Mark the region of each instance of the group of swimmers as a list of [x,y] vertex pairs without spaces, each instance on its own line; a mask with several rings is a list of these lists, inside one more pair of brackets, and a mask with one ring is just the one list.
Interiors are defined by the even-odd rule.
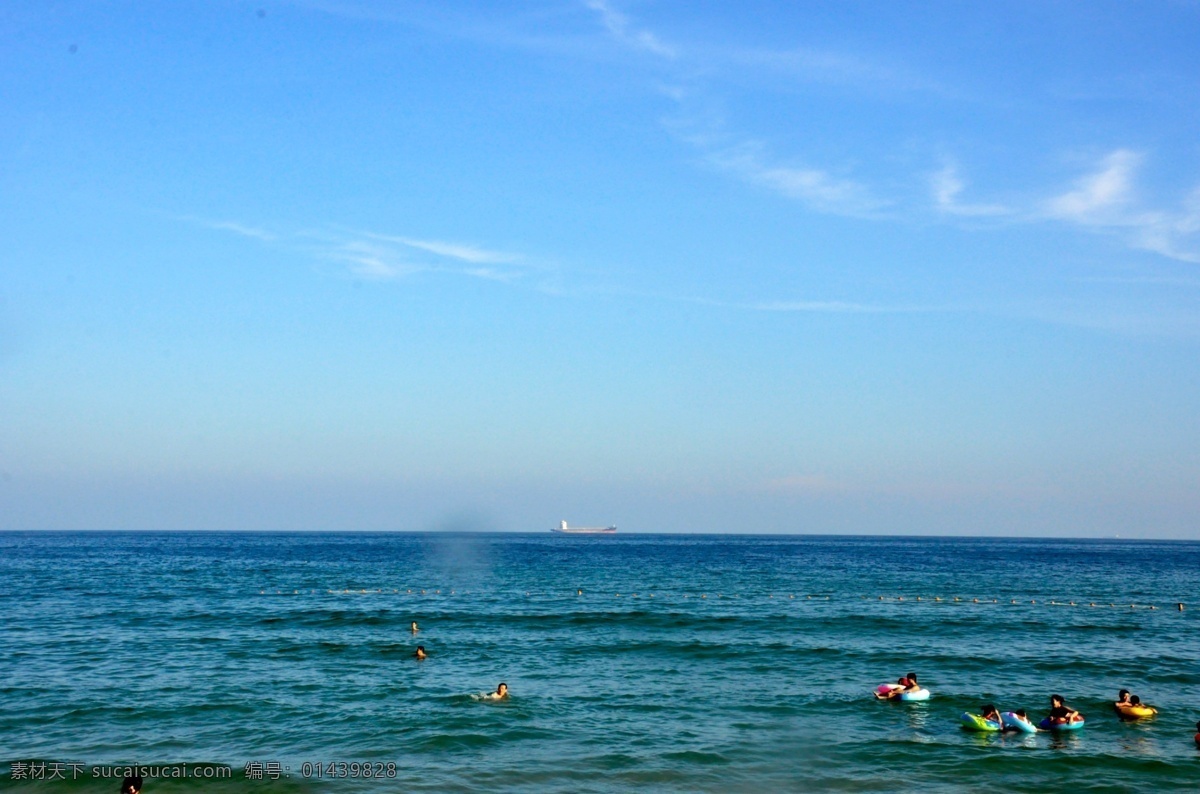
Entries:
[[[1001,713],[993,703],[983,705],[978,719],[993,726],[985,729],[982,725],[977,729],[1033,732],[1039,729],[1030,719],[1024,710]],[[1050,695],[1051,707],[1046,717],[1040,724],[1041,728],[1054,730],[1066,727],[1081,727],[1085,715],[1067,705],[1061,695]],[[875,689],[875,698],[883,700],[904,700],[923,699],[912,696],[926,693],[919,683],[915,673],[909,672],[894,684],[885,684]],[[1123,688],[1112,705],[1122,720],[1134,720],[1152,716],[1158,713],[1157,709],[1142,702],[1140,697]],[[1200,747],[1200,722],[1197,722],[1195,740]],[[964,715],[964,720],[971,728],[972,721],[976,719],[973,715]]]
[[[503,700],[509,697],[508,685],[501,681],[494,692],[483,694],[479,699],[488,700]],[[423,661],[429,657],[423,645],[418,645],[412,657],[418,661]],[[419,627],[417,622],[413,621],[410,626],[411,633],[415,635],[419,632]]]
[[[1001,730],[1033,732],[1038,729],[1022,708],[1010,712],[1007,720],[1003,717],[995,706],[987,703],[983,708],[982,718],[1001,726]],[[1064,699],[1061,695],[1054,694],[1050,696],[1051,708],[1043,723],[1048,726],[1066,725],[1084,722],[1084,716],[1078,711],[1067,706]]]

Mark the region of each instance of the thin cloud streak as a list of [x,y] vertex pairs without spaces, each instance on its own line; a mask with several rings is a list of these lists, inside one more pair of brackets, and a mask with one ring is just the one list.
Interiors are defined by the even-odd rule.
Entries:
[[433,240],[425,240],[367,232],[363,235],[374,240],[396,243],[440,256],[475,264],[508,264],[517,262],[522,258],[515,254],[493,251],[467,244]]
[[801,201],[812,208],[826,213],[860,217],[878,216],[890,203],[873,197],[866,187],[852,180],[837,178],[820,169],[782,165],[766,162],[761,144],[749,142],[709,152],[705,156],[711,165],[734,174],[748,182],[768,188],[787,197]]
[[215,230],[303,251],[313,257],[341,265],[352,276],[374,281],[396,280],[427,272],[451,273],[498,282],[510,283],[521,278],[531,269],[520,254],[492,250],[469,244],[331,227],[312,228],[286,235],[269,233],[245,224],[229,221],[211,221],[193,216],[176,216],[182,220]]
[[678,54],[677,49],[665,43],[656,35],[646,30],[634,28],[628,17],[615,9],[605,0],[585,0],[585,5],[598,14],[603,25],[614,39],[626,46],[669,59],[675,59]]
[[428,268],[406,261],[387,248],[362,241],[353,240],[345,242],[325,254],[331,260],[346,265],[353,275],[369,280],[391,280],[413,275]]
[[240,236],[265,242],[273,242],[279,239],[277,235],[263,229],[232,221],[210,219],[192,215],[177,215],[176,218],[183,221],[201,226],[210,230],[231,232]]

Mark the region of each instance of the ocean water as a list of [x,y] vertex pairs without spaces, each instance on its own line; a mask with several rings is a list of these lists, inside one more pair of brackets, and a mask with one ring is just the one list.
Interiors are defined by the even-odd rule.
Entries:
[[[0,533],[0,788],[17,791],[117,791],[114,770],[132,765],[160,767],[143,791],[506,791],[565,792],[958,791],[979,786],[1100,792],[1200,790],[1200,754],[1192,738],[1200,708],[1200,543],[937,538],[499,534]],[[1043,716],[1055,691],[1088,717],[1084,730],[1067,736],[978,735],[960,730],[959,715],[986,702]],[[870,689],[913,670],[934,695],[925,703],[876,702]],[[1161,711],[1152,721],[1121,723],[1108,704],[1124,686]],[[497,704],[476,697],[507,681],[513,697]],[[424,662],[411,658],[417,643],[430,653]]]

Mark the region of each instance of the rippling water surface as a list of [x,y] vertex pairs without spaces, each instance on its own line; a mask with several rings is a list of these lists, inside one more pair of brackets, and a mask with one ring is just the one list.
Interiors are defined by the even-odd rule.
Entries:
[[[1200,712],[1200,603],[1181,613],[1175,606],[1200,594],[1200,543],[1166,542],[848,537],[193,533],[0,533],[0,788],[24,791],[116,791],[116,783],[91,771],[105,765],[206,763],[233,767],[232,781],[151,779],[144,792],[175,791],[665,791],[956,791],[975,785],[1113,791],[1200,790],[1200,755],[1192,738]],[[1066,737],[973,735],[959,728],[958,714],[988,701],[1044,714],[1053,691],[1089,717],[1084,731]],[[935,694],[925,704],[876,703],[869,689],[912,669]],[[1162,710],[1152,721],[1123,725],[1107,704],[1125,686]],[[340,761],[369,765],[392,778],[318,778],[316,768]],[[66,781],[28,780],[36,763],[64,765]],[[473,697],[504,680],[512,688],[509,702],[487,703]],[[247,763],[269,765],[263,781],[244,779]],[[425,662],[411,658],[418,642],[430,652]]]

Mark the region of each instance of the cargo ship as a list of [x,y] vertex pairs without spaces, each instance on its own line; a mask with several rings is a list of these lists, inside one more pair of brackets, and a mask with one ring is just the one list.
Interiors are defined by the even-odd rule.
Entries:
[[605,527],[569,527],[567,520],[561,520],[558,527],[551,528],[551,532],[567,534],[612,534],[616,532],[618,528],[614,525]]

